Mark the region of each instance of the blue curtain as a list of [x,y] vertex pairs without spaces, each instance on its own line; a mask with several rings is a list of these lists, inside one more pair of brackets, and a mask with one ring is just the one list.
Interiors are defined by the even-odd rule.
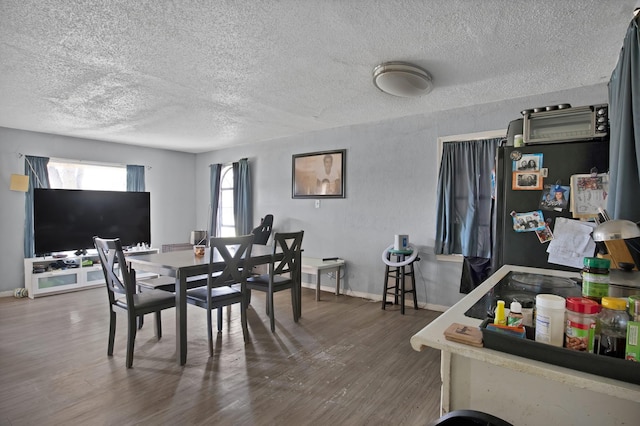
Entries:
[[219,199],[220,189],[220,182],[222,166],[221,164],[210,164],[210,206],[209,215],[210,213],[208,235],[210,237],[217,236],[217,230],[218,226],[217,222],[218,216]]
[[491,190],[491,172],[495,165],[496,151],[501,138],[483,140],[448,142],[444,144],[438,184],[436,216],[436,231],[435,254],[461,254],[466,257],[491,258],[492,233]]
[[234,212],[236,235],[245,235],[251,233],[253,228],[252,221],[252,192],[251,188],[249,164],[246,158],[236,163],[233,163],[234,179]]
[[47,166],[50,159],[46,157],[25,156],[25,175],[29,176],[29,188],[25,200],[25,216],[24,239],[24,258],[30,258],[35,256],[34,241],[34,227],[33,206],[34,188],[49,188],[50,184]]
[[126,165],[127,175],[127,192],[145,192],[145,171],[144,166],[134,165]]
[[609,84],[610,152],[610,183],[607,204],[608,213],[612,218],[631,220],[635,222],[640,221],[640,197],[636,196],[640,185],[640,35],[638,31],[639,16],[633,19],[629,25],[617,65],[612,74]]

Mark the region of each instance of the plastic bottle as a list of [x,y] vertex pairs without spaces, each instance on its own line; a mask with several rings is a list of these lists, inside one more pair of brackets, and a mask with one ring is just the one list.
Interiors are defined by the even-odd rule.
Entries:
[[494,324],[505,325],[506,325],[505,310],[505,302],[502,300],[498,300],[497,303],[495,311]]
[[628,297],[628,312],[631,320],[634,321],[640,321],[640,307],[638,304],[640,301],[640,294],[636,295],[632,295]]
[[521,307],[521,312],[523,316],[523,320],[522,324],[523,326],[534,327],[533,313],[534,309],[534,304],[535,300],[527,296],[517,296],[519,297],[514,297],[514,301],[520,302]]
[[565,328],[565,308],[566,302],[564,298],[560,296],[549,294],[538,294],[536,297],[536,315],[535,322],[536,326],[535,335],[535,341],[556,346],[562,347]]
[[626,299],[611,297],[602,297],[602,309],[596,318],[596,333],[597,345],[595,345],[596,353],[602,355],[624,359],[625,355],[627,324],[630,318],[626,308]]
[[516,301],[512,301],[510,305],[510,310],[509,314],[507,318],[507,326],[519,327],[523,325],[523,320],[522,307],[520,303]]
[[565,347],[572,350],[589,352],[593,352],[596,324],[596,317],[602,307],[595,301],[590,299],[578,297],[570,297],[566,299],[566,311],[567,317],[565,335]]
[[582,286],[582,296],[596,301],[600,304],[602,297],[608,296],[610,279],[609,276],[610,260],[601,258],[591,257],[585,257],[583,260],[584,267],[582,271],[582,277],[583,281]]

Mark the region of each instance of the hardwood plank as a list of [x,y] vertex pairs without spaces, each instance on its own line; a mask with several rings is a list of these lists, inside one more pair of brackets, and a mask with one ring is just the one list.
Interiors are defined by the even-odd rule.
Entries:
[[118,312],[114,357],[107,357],[108,306],[104,289],[96,289],[32,299],[0,298],[0,411],[0,425],[63,424],[239,424],[256,425],[299,424],[382,425],[387,424],[422,425],[438,418],[440,392],[439,351],[427,349],[421,353],[412,351],[409,338],[440,314],[433,311],[408,309],[403,317],[395,305],[381,311],[379,302],[325,293],[321,301],[315,301],[315,290],[303,288],[303,317],[294,324],[288,291],[276,293],[276,333],[271,333],[262,293],[254,292],[248,315],[251,343],[244,345],[237,306],[231,309],[229,322],[226,313],[223,332],[217,335],[213,358],[208,357],[206,330],[206,311],[189,305],[188,357],[186,366],[180,367],[175,362],[175,310],[163,311],[163,337],[159,342],[154,335],[151,315],[137,335],[133,369],[125,369],[126,339],[126,314]]

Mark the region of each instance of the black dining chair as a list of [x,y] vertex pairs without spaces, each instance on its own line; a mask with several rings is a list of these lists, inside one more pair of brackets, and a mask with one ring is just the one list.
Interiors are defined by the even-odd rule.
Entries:
[[512,424],[502,419],[487,413],[475,410],[470,410],[455,410],[444,415],[434,422],[430,423],[430,426],[508,426],[513,426]]
[[273,214],[267,214],[261,221],[260,225],[253,229],[251,233],[255,235],[254,244],[266,245],[270,236],[272,230],[273,222]]
[[255,290],[265,292],[267,297],[266,306],[266,312],[270,319],[270,328],[273,333],[275,329],[274,300],[274,293],[284,290],[291,289],[291,295],[294,321],[297,322],[301,315],[300,297],[301,285],[300,281],[301,269],[301,247],[304,231],[288,233],[275,233],[274,237],[273,252],[274,256],[279,250],[282,251],[283,259],[278,262],[271,261],[268,273],[257,276],[249,277],[247,281],[247,287],[250,291]]
[[159,290],[147,290],[141,293],[136,292],[136,282],[135,271],[127,265],[120,240],[116,239],[105,239],[94,237],[94,244],[97,251],[105,278],[109,302],[110,318],[108,345],[108,356],[112,356],[113,352],[116,326],[116,316],[114,307],[126,310],[128,315],[128,329],[126,363],[127,368],[132,368],[134,346],[137,328],[136,319],[148,313],[156,313],[156,335],[159,340],[162,336],[161,319],[161,311],[175,306],[175,296],[171,293]]
[[[187,302],[207,310],[207,319],[209,355],[213,357],[213,331],[211,311],[217,308],[217,326],[218,332],[222,332],[222,307],[240,303],[241,319],[244,341],[248,342],[248,334],[246,310],[247,306],[247,278],[251,269],[250,265],[244,267],[244,260],[250,258],[254,235],[250,234],[237,237],[214,237],[210,238],[209,266],[205,286],[187,290]],[[219,264],[219,260],[224,260],[224,269],[215,268],[215,263]]]

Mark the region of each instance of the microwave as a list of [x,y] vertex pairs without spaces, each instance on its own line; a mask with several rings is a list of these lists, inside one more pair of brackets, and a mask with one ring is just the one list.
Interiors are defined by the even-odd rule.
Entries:
[[557,142],[602,139],[607,138],[609,129],[608,104],[577,107],[525,113],[523,119],[523,139],[525,144],[550,143]]

